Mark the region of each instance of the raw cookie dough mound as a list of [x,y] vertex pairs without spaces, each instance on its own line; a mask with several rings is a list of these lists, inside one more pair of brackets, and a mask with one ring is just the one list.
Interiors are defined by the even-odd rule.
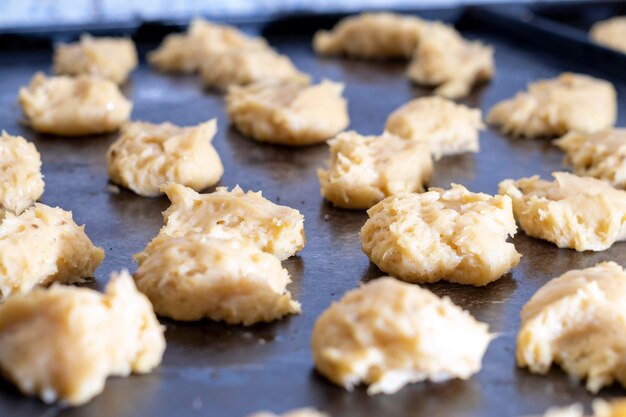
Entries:
[[45,186],[41,172],[41,157],[34,144],[26,141],[23,137],[10,135],[3,131],[0,140],[0,210],[4,209],[19,214],[40,198],[44,191]]
[[223,167],[219,156],[211,143],[216,131],[216,121],[214,120],[192,127],[181,127],[168,123],[155,124],[143,122],[133,122],[124,126],[118,140],[110,146],[108,153],[108,172],[112,181],[130,189],[140,195],[149,197],[161,195],[160,186],[169,181],[177,182],[198,191],[218,183],[223,173]]
[[452,27],[439,22],[431,22],[420,30],[420,41],[407,71],[408,77],[417,84],[436,87],[435,94],[450,98],[461,98],[468,95],[474,85],[491,79],[494,71],[493,54],[493,48],[476,41],[467,41]]
[[30,291],[37,285],[47,285],[54,282],[69,283],[81,282],[86,278],[91,277],[104,258],[104,250],[94,246],[84,231],[84,226],[77,226],[72,217],[72,213],[58,208],[54,208],[38,203],[18,216],[5,212],[0,225],[0,301],[14,294],[22,294]]
[[515,97],[503,101],[495,105],[490,111],[487,118],[488,123],[497,126],[506,134],[523,137],[561,136],[571,131],[577,131],[587,133],[594,133],[613,126],[616,119],[616,92],[611,83],[584,75],[569,73],[564,73],[555,79],[543,80],[528,84],[528,92],[518,92]]
[[37,395],[46,403],[60,401],[73,406],[84,404],[103,391],[107,376],[127,376],[131,373],[148,373],[160,364],[165,346],[163,329],[158,322],[147,298],[136,290],[131,277],[125,271],[118,275],[113,274],[104,294],[85,288],[55,285],[49,289],[38,289],[27,295],[12,297],[0,306],[0,368],[6,377],[27,395]]
[[601,251],[610,247],[617,241],[626,240],[626,191],[617,190],[605,182],[589,177],[581,177],[563,172],[554,172],[554,181],[541,180],[538,176],[516,180],[506,180],[500,183],[499,192],[512,198],[515,217],[527,235],[552,242],[561,248],[572,248],[578,251],[592,250]]
[[75,78],[67,76],[46,77],[43,73],[37,73],[33,78],[29,86],[21,88],[19,94],[19,101],[31,127],[38,132],[67,136],[75,136],[106,133],[116,131],[124,122],[128,121],[133,105],[124,97],[115,83],[101,77],[82,75]]
[[132,70],[136,67],[138,62],[136,48],[131,38],[117,38],[107,37],[95,38],[88,35],[82,35],[79,41],[75,43],[57,45],[54,52],[53,65],[55,73],[74,76],[83,74],[101,76],[119,84],[125,81]]
[[295,146],[307,145],[324,142],[346,128],[349,123],[346,100],[342,96],[343,84],[327,81],[311,86],[301,80],[260,82],[244,87],[235,86],[230,89],[226,98],[228,117],[240,132],[258,141]]
[[234,324],[252,325],[256,323],[273,321],[287,315],[301,312],[300,304],[292,299],[286,287],[291,281],[287,270],[282,268],[280,260],[271,254],[262,251],[253,242],[240,240],[224,240],[192,232],[184,237],[164,239],[152,247],[149,255],[140,265],[135,276],[138,289],[149,297],[158,315],[186,321],[199,320],[203,318]]
[[626,53],[626,16],[613,17],[613,18],[595,23],[590,30],[590,38],[598,44]]
[[426,23],[417,17],[388,13],[364,13],[359,15],[346,18],[341,21],[330,31],[318,31],[315,35],[313,41],[313,47],[316,53],[323,55],[337,55],[344,54],[352,57],[368,59],[410,58],[418,43],[420,28]]
[[161,187],[173,204],[163,213],[165,225],[143,252],[134,256],[140,265],[161,240],[173,237],[180,237],[195,232],[218,238],[248,240],[265,252],[270,253],[283,260],[300,251],[305,246],[304,218],[298,210],[275,204],[264,198],[260,192],[244,191],[238,186],[231,191],[219,186],[215,192],[207,194],[199,194],[190,188],[174,183],[168,183]]
[[434,188],[423,194],[405,193],[387,198],[368,210],[369,218],[361,230],[362,250],[380,269],[403,280],[418,283],[430,283],[442,280],[464,284],[482,286],[500,278],[519,263],[521,256],[507,238],[514,235],[517,230],[509,197],[469,192],[464,186],[453,184],[451,189],[446,190]]
[[323,413],[311,408],[304,408],[290,411],[280,415],[269,412],[260,412],[247,416],[250,417],[331,417],[327,414]]
[[318,319],[314,327],[312,337],[312,351],[317,370],[331,381],[349,390],[361,383],[368,385],[368,394],[393,394],[407,384],[427,380],[438,382],[454,378],[467,379],[480,370],[482,358],[492,337],[486,324],[477,321],[467,312],[452,303],[447,297],[439,298],[428,290],[384,276],[347,293],[340,301],[332,304]]
[[[592,403],[593,414],[588,417],[621,417],[626,416],[626,399],[619,398],[617,399],[611,399],[609,402],[602,399],[595,399]],[[584,417],[585,415],[583,407],[579,404],[574,404],[568,407],[554,407],[547,410],[543,417]]]
[[434,157],[439,160],[442,156],[479,151],[479,131],[485,128],[481,119],[481,111],[477,109],[472,109],[468,107],[440,97],[433,96],[415,99],[397,109],[388,117],[385,128],[389,132],[406,139],[427,143]]
[[516,358],[519,366],[528,368],[532,373],[546,374],[554,362],[575,379],[587,379],[586,388],[594,393],[616,381],[626,386],[626,368],[623,359],[626,355],[626,272],[614,262],[602,262],[591,268],[570,271],[550,281],[537,291],[521,311],[521,325],[517,338]]
[[320,183],[321,195],[336,206],[351,209],[367,209],[389,196],[403,192],[424,192],[424,184],[428,182],[432,174],[433,166],[428,144],[404,140],[388,133],[378,136],[362,136],[353,131],[342,133],[329,142],[331,157],[326,170],[318,169],[317,173]]

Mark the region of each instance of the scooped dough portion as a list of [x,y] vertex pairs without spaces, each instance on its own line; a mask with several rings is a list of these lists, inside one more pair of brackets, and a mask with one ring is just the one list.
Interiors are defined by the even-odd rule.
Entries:
[[303,409],[298,409],[287,412],[283,414],[278,415],[271,412],[259,412],[248,416],[249,417],[331,417],[327,414],[323,413],[311,408],[301,408]]
[[415,99],[397,109],[388,117],[385,128],[389,132],[409,140],[422,142],[428,144],[435,159],[439,159],[443,156],[479,151],[479,131],[484,128],[480,109],[472,109],[468,107],[440,97],[433,96]]
[[42,163],[40,155],[33,143],[27,142],[22,136],[12,136],[3,131],[0,140],[0,209],[8,210],[18,215],[40,198],[44,191],[45,186],[41,172]]
[[[588,417],[621,417],[626,416],[626,399],[622,398],[607,400],[601,399],[595,399],[592,403],[593,414]],[[585,413],[581,404],[574,404],[567,407],[555,407],[551,408],[545,413],[543,417],[584,417]]]
[[230,88],[226,98],[227,112],[230,120],[240,132],[258,141],[294,146],[307,145],[324,142],[346,128],[349,123],[346,100],[342,96],[343,84],[326,81],[313,85],[297,80],[259,82],[248,86]]
[[186,321],[199,320],[203,318],[234,324],[248,325],[276,320],[288,314],[295,314],[301,311],[300,304],[292,299],[286,287],[291,281],[287,270],[282,268],[280,260],[271,254],[262,251],[253,242],[235,239],[225,240],[197,233],[191,233],[182,237],[159,240],[152,248],[149,255],[140,265],[135,276],[138,289],[149,297],[158,315]]
[[82,405],[103,391],[107,376],[127,376],[131,373],[148,373],[160,364],[165,347],[163,329],[158,322],[147,298],[137,291],[129,274],[125,271],[119,274],[113,274],[104,294],[85,288],[55,285],[49,289],[38,289],[27,295],[12,297],[0,306],[0,368],[5,376],[27,395],[38,395],[46,404],[58,401],[74,406]]
[[594,133],[611,127],[615,124],[617,111],[616,92],[611,83],[584,75],[569,73],[564,73],[555,79],[543,80],[528,84],[528,92],[519,92],[513,98],[505,100],[495,105],[490,111],[487,119],[488,123],[499,127],[505,134],[522,137],[543,137],[561,136],[571,131],[577,131],[587,133]]
[[552,242],[561,248],[571,248],[581,251],[589,250],[600,251],[607,249],[615,243],[626,239],[626,191],[618,190],[612,187],[606,182],[589,177],[581,177],[564,172],[554,172],[554,181],[541,180],[538,176],[516,180],[505,180],[499,184],[499,193],[511,196],[515,217],[527,235]]
[[216,131],[216,119],[192,127],[181,127],[168,123],[155,124],[144,122],[133,122],[124,126],[119,139],[110,146],[108,153],[108,172],[112,181],[130,189],[140,195],[149,197],[161,195],[160,186],[169,181],[177,182],[198,191],[218,183],[223,173],[223,167],[219,155],[211,144]]
[[317,173],[320,183],[321,195],[336,206],[351,209],[367,209],[389,196],[404,192],[423,192],[425,184],[429,181],[432,174],[433,166],[428,145],[419,142],[407,141],[388,133],[378,136],[362,136],[353,131],[341,133],[329,142],[331,156],[326,170],[318,169]]
[[430,283],[442,280],[477,286],[482,286],[498,279],[519,264],[521,256],[507,238],[514,235],[517,229],[513,215],[511,199],[505,196],[492,196],[481,193],[472,193],[462,186],[454,184],[447,190],[432,188],[424,194],[404,193],[389,197],[368,210],[369,218],[361,230],[362,249],[372,262],[385,272],[403,280],[416,283]]
[[467,312],[452,303],[447,297],[439,298],[428,290],[387,277],[383,277],[369,282],[358,289],[350,291],[338,302],[333,303],[318,319],[313,329],[312,340],[313,358],[318,371],[334,383],[350,390],[361,383],[368,385],[368,394],[393,394],[407,384],[427,380],[438,382],[454,378],[467,379],[480,370],[482,358],[492,337],[486,324],[477,321]]
[[591,28],[590,33],[590,38],[598,44],[626,53],[626,16],[619,16],[595,23]]
[[301,250],[305,246],[304,218],[298,210],[275,204],[263,197],[261,192],[244,191],[238,186],[229,191],[224,187],[218,187],[215,192],[207,194],[199,194],[190,188],[174,183],[167,183],[161,187],[173,204],[163,213],[165,224],[157,237],[150,242],[144,251],[134,257],[141,264],[161,240],[173,237],[180,237],[192,233],[201,233],[214,238],[248,240],[265,252],[272,254],[282,260],[286,259]]
[[132,70],[136,67],[138,62],[136,48],[131,38],[121,38],[105,37],[95,38],[85,34],[75,43],[57,45],[54,52],[53,65],[55,73],[74,76],[83,74],[101,76],[119,84],[125,81]]
[[84,231],[84,226],[79,226],[74,222],[71,212],[37,203],[18,216],[6,211],[0,225],[0,301],[14,294],[21,294],[29,292],[36,286],[50,284],[54,282],[69,283],[76,283],[93,276],[94,272],[104,259],[104,250],[94,246]]
[[132,103],[123,96],[116,84],[109,80],[95,76],[83,75],[76,77],[63,76],[47,77],[42,73],[37,73],[33,78],[29,86],[21,88],[19,94],[19,101],[31,127],[38,132],[67,136],[75,136],[106,133],[116,131],[124,122],[128,121],[132,108]]

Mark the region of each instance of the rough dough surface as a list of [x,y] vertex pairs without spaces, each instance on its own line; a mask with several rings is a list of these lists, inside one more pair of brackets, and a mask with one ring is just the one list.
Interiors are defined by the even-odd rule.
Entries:
[[509,236],[513,236],[517,230],[511,205],[511,199],[505,196],[492,196],[481,193],[472,193],[462,186],[453,184],[451,189],[446,190],[434,188],[423,194],[405,193],[387,198],[368,210],[369,218],[361,230],[362,250],[381,270],[406,281],[418,283],[431,283],[441,280],[478,286],[485,285],[500,278],[519,263],[521,257],[512,243],[506,241]]
[[438,382],[454,378],[467,379],[480,370],[482,358],[492,337],[486,324],[477,321],[467,312],[452,303],[447,297],[439,298],[428,290],[387,277],[383,277],[369,282],[358,289],[350,291],[338,302],[333,303],[318,319],[314,327],[312,337],[312,351],[317,370],[331,381],[349,390],[361,383],[369,385],[368,394],[394,394],[406,384],[427,380]]
[[557,364],[571,376],[577,379],[587,379],[586,386],[588,390],[594,393],[616,381],[626,386],[626,366],[623,359],[626,354],[626,272],[614,262],[602,262],[591,268],[570,271],[557,278],[551,280],[537,291],[521,311],[521,325],[517,338],[516,356],[519,367],[527,367],[532,373],[546,374],[553,363]]
[[38,132],[58,135],[73,136],[107,133],[117,130],[122,124],[128,120],[132,109],[132,104],[122,94],[116,84],[109,80],[95,76],[83,75],[76,77],[63,76],[47,77],[42,73],[37,73],[33,78],[29,86],[21,88],[19,94],[19,101],[31,127]]
[[626,16],[619,16],[595,23],[590,30],[590,38],[597,43],[604,46],[626,53]]
[[587,133],[593,133],[613,126],[616,119],[616,92],[611,83],[584,75],[569,73],[563,73],[557,78],[546,80],[542,80],[529,84],[527,92],[519,92],[513,98],[505,100],[495,105],[490,111],[487,119],[488,123],[497,126],[505,133],[513,136],[528,137],[561,136],[571,131],[577,131]]
[[41,157],[34,144],[30,143],[20,136],[12,136],[3,131],[0,140],[0,209],[8,210],[18,215],[40,198],[44,191],[45,186],[41,172]]
[[440,97],[433,96],[415,99],[397,109],[388,117],[385,128],[389,132],[406,139],[427,143],[435,159],[439,159],[443,156],[479,151],[479,131],[484,128],[480,109],[472,109],[468,107]]
[[54,52],[53,65],[55,73],[74,76],[83,74],[101,76],[119,84],[125,81],[132,70],[136,67],[138,62],[136,48],[131,38],[119,38],[105,37],[95,38],[88,35],[82,35],[79,41],[74,43],[57,45]]
[[612,187],[606,182],[589,177],[580,177],[564,172],[554,172],[554,181],[541,180],[538,176],[516,180],[506,180],[500,183],[499,193],[508,195],[513,201],[513,209],[518,222],[527,235],[552,242],[561,248],[571,248],[581,251],[589,250],[598,251],[608,249],[613,243],[626,239],[626,191],[618,190]]
[[0,368],[6,377],[27,395],[37,395],[46,403],[60,401],[73,406],[84,404],[103,391],[107,376],[126,376],[132,373],[147,373],[160,364],[165,346],[163,329],[158,322],[147,298],[136,290],[131,277],[125,271],[118,275],[114,273],[104,294],[85,288],[57,285],[47,289],[38,289],[27,295],[12,297],[0,306]]
[[211,143],[216,131],[216,121],[214,120],[192,127],[181,127],[168,123],[155,124],[144,122],[133,122],[124,126],[119,139],[110,146],[108,153],[108,172],[112,181],[132,190],[139,195],[151,197],[161,195],[160,186],[169,181],[179,183],[199,191],[217,183],[223,174],[223,166],[219,156]]
[[429,181],[432,174],[433,166],[428,146],[419,142],[407,141],[388,133],[378,136],[362,136],[353,131],[341,133],[329,142],[331,156],[326,170],[318,169],[317,173],[320,183],[321,195],[336,206],[353,209],[367,209],[389,196],[403,192],[423,192],[425,184]]
[[292,80],[293,81],[278,81],[260,82],[247,86],[230,88],[226,98],[227,112],[230,120],[240,132],[258,141],[297,146],[324,142],[346,128],[349,123],[346,100],[342,96],[343,84],[327,81],[314,85]]
[[247,416],[250,417],[331,417],[327,414],[323,413],[311,408],[301,408],[303,409],[298,409],[290,411],[280,415],[269,412],[260,412]]

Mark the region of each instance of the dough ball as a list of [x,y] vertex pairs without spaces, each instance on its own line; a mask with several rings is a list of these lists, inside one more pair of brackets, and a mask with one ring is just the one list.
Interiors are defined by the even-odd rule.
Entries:
[[165,346],[163,329],[158,323],[148,299],[136,290],[131,277],[125,271],[120,274],[113,274],[104,294],[85,288],[55,285],[48,289],[37,289],[27,295],[12,297],[0,306],[0,368],[5,376],[27,395],[38,395],[46,404],[58,401],[74,406],[84,404],[103,391],[107,376],[127,376],[131,373],[147,373],[160,364]]
[[584,75],[569,73],[564,73],[554,79],[542,80],[529,84],[527,92],[519,92],[513,98],[505,100],[495,105],[490,111],[487,119],[488,123],[497,126],[507,135],[524,137],[544,137],[560,136],[572,131],[577,131],[587,133],[593,133],[613,126],[616,119],[616,92],[611,83]]
[[160,186],[167,182],[173,181],[199,191],[217,183],[223,174],[223,168],[219,155],[211,144],[216,131],[216,119],[193,127],[181,127],[168,123],[155,124],[143,122],[133,122],[124,126],[119,139],[110,146],[108,153],[108,172],[112,181],[130,189],[140,195],[150,197],[161,195]]
[[259,82],[243,87],[230,87],[226,100],[229,119],[240,132],[258,141],[295,146],[307,145],[324,142],[346,128],[349,123],[346,100],[342,96],[343,84],[325,81],[314,86],[297,80]]
[[467,312],[452,303],[447,297],[439,298],[428,290],[387,277],[383,277],[363,285],[358,289],[350,291],[321,314],[314,326],[312,337],[312,348],[314,361],[318,371],[332,382],[349,390],[361,383],[368,385],[368,394],[393,394],[407,384],[427,380],[438,382],[454,378],[467,379],[480,370],[482,358],[492,337],[486,324],[477,321]]
[[367,209],[389,196],[404,192],[421,192],[432,175],[433,166],[428,145],[419,142],[407,141],[388,133],[378,136],[362,136],[353,131],[341,133],[329,142],[331,157],[326,170],[318,169],[317,173],[320,183],[321,195],[336,206],[351,209]]
[[623,359],[626,354],[626,272],[614,262],[602,262],[591,268],[570,271],[557,278],[551,280],[537,291],[521,311],[521,325],[517,338],[516,356],[519,367],[526,367],[533,373],[546,374],[554,362],[575,379],[587,379],[586,386],[588,390],[594,393],[616,381],[626,386],[626,373]]
[[[592,404],[593,414],[589,417],[622,417],[626,415],[626,399],[622,398],[609,400],[597,399],[593,400]],[[543,417],[584,417],[584,410],[581,404],[574,404],[567,407],[555,407],[551,408],[545,413]]]
[[541,180],[538,176],[516,180],[506,180],[500,183],[499,192],[512,198],[515,217],[527,235],[552,242],[561,248],[571,248],[581,251],[589,250],[600,251],[611,247],[614,242],[626,240],[626,192],[612,187],[606,182],[589,177],[581,177],[564,172],[554,172],[554,181]]
[[517,230],[511,205],[511,199],[505,196],[492,196],[481,193],[472,193],[462,186],[453,184],[451,189],[445,190],[434,187],[424,194],[404,193],[389,197],[368,210],[369,218],[361,230],[362,250],[380,269],[403,280],[416,283],[430,283],[442,280],[477,286],[483,286],[502,277],[519,263],[521,256],[507,238],[514,235]]
[[385,128],[389,132],[406,139],[427,143],[435,159],[439,159],[443,156],[479,151],[479,131],[485,128],[481,119],[481,111],[477,109],[472,109],[468,107],[440,97],[433,96],[415,99],[397,109],[388,117]]
[[626,53],[626,16],[618,16],[606,20],[595,23],[591,28],[590,33],[590,38],[595,42],[603,46],[614,49],[621,52]]
[[55,47],[53,59],[54,73],[73,76],[86,74],[104,77],[118,84],[124,83],[131,71],[136,68],[138,62],[137,53],[134,43],[130,38],[94,37],[84,34],[78,42],[67,44],[60,44]]
[[293,410],[280,415],[269,412],[261,412],[255,413],[247,417],[331,417],[327,414],[323,413],[311,408],[303,408],[301,409]]
[[3,131],[0,140],[0,209],[8,210],[18,215],[40,198],[44,191],[45,186],[41,172],[42,163],[40,155],[33,143],[27,142],[22,136],[12,136]]
[[47,77],[42,73],[37,73],[33,78],[29,86],[21,88],[19,94],[19,101],[31,127],[38,132],[66,136],[76,136],[107,133],[116,131],[124,122],[128,121],[132,108],[132,103],[124,97],[115,83],[106,79],[95,76],[83,75],[76,77],[63,76]]

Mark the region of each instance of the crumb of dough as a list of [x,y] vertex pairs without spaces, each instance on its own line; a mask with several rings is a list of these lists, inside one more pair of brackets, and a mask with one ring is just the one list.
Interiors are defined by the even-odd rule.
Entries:
[[19,95],[19,101],[31,127],[37,132],[68,136],[75,136],[106,133],[116,131],[124,122],[128,121],[132,108],[132,103],[125,98],[116,84],[109,80],[96,76],[82,75],[77,77],[61,76],[47,77],[42,73],[36,73],[29,86],[20,88]]
[[434,96],[415,99],[396,109],[388,118],[384,129],[405,139],[427,143],[435,159],[439,159],[443,156],[479,151],[479,131],[484,129],[480,110],[470,108],[441,97]]
[[37,289],[27,295],[11,297],[5,303],[0,305],[0,368],[7,379],[11,381],[26,395],[38,395],[46,404],[58,401],[74,406],[82,405],[103,391],[107,376],[127,376],[131,373],[148,373],[160,364],[165,347],[163,329],[157,320],[148,299],[137,291],[128,272],[124,271],[119,274],[113,274],[104,294],[99,293],[91,289],[60,285],[55,285],[48,289]]
[[477,286],[482,286],[498,279],[519,264],[521,256],[507,239],[515,234],[517,229],[513,215],[511,199],[506,196],[493,196],[481,193],[472,193],[461,185],[453,184],[450,189],[431,188],[426,194],[404,193],[389,197],[368,210],[369,218],[361,230],[362,249],[369,258],[383,271],[403,280],[416,283],[430,283],[442,280]]
[[346,128],[349,123],[346,100],[342,96],[344,84],[325,81],[313,86],[298,80],[259,82],[244,87],[234,86],[229,89],[226,99],[226,107],[229,119],[241,133],[258,141],[295,146],[307,145],[324,142]]
[[87,34],[83,34],[78,42],[67,44],[60,44],[55,47],[53,59],[53,69],[56,74],[69,75],[75,76],[84,74],[101,76],[119,84],[123,83],[131,72],[138,64],[137,52],[133,41],[129,38],[97,37],[93,37]]
[[191,233],[181,237],[161,240],[151,248],[149,255],[140,265],[134,277],[138,289],[150,299],[157,314],[177,320],[192,321],[204,318],[234,324],[252,325],[256,323],[276,320],[286,315],[300,313],[301,307],[286,288],[291,281],[288,271],[281,266],[280,260],[271,254],[264,252],[251,241],[234,239],[227,240],[212,237],[198,233]]
[[626,16],[619,16],[595,23],[591,28],[589,35],[592,40],[599,44],[616,50],[621,52],[626,53]]
[[453,99],[465,97],[470,93],[474,85],[491,79],[494,73],[493,48],[480,42],[466,40],[451,26],[438,22],[431,22],[420,29],[419,42],[407,71],[408,77],[417,84],[436,87],[434,92],[438,95]]
[[427,290],[386,276],[369,282],[349,292],[323,312],[315,324],[312,336],[312,348],[314,361],[318,371],[332,382],[349,390],[362,383],[368,385],[368,394],[393,394],[407,384],[428,380],[438,382],[454,378],[467,379],[480,370],[482,358],[492,338],[487,325],[476,320],[467,312],[454,304],[447,297],[441,298]]
[[563,73],[556,78],[534,82],[528,85],[528,91],[518,93],[512,98],[497,103],[490,111],[487,118],[488,123],[498,127],[506,134],[518,137],[546,137],[561,136],[571,131],[594,133],[611,127],[615,124],[617,111],[616,92],[612,84],[606,81],[575,73]]
[[326,170],[318,169],[317,173],[320,183],[321,195],[335,206],[352,209],[367,209],[389,196],[404,192],[422,192],[432,173],[433,165],[428,146],[423,143],[405,140],[386,132],[379,136],[362,136],[352,130],[340,134],[329,142],[331,156]]
[[589,177],[581,177],[565,172],[554,172],[554,181],[541,180],[538,176],[516,180],[505,180],[499,184],[499,193],[511,197],[515,216],[521,227],[527,235],[549,241],[561,248],[572,248],[578,251],[601,251],[609,248],[617,241],[626,240],[626,191],[616,189],[606,182]]
[[275,414],[271,412],[258,412],[248,416],[249,417],[330,417],[330,415],[318,411],[312,408],[303,408],[289,411],[282,414]]
[[160,186],[169,181],[179,183],[199,191],[217,183],[223,174],[223,166],[219,156],[211,143],[217,129],[215,118],[211,121],[190,127],[181,127],[168,123],[155,124],[144,122],[132,122],[124,126],[117,141],[112,144],[108,151],[108,172],[112,181],[130,189],[141,196],[153,197],[162,194]]
[[0,209],[8,210],[16,214],[20,214],[40,198],[44,191],[45,186],[41,170],[42,163],[40,155],[34,144],[27,141],[22,136],[12,136],[3,131],[0,140]]
[[218,187],[214,193],[200,194],[189,188],[179,184],[167,183],[161,188],[173,204],[163,214],[165,223],[158,236],[153,239],[142,253],[134,256],[140,266],[155,246],[162,240],[172,237],[178,237],[195,232],[218,238],[229,239],[249,240],[262,250],[284,260],[303,249],[305,244],[304,217],[298,210],[275,204],[263,197],[261,192],[243,191],[238,185],[229,192],[226,187]]

